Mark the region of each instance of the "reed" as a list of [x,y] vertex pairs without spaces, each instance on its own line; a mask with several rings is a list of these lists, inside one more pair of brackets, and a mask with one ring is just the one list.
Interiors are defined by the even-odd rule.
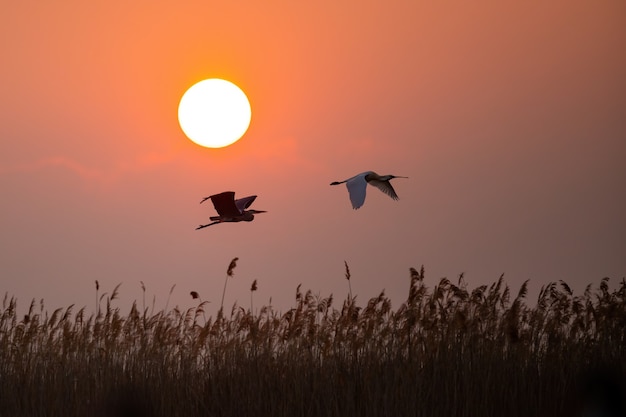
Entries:
[[[293,306],[282,314],[266,305],[253,312],[252,297],[249,310],[235,304],[227,315],[222,308],[216,317],[205,316],[204,303],[196,291],[190,294],[201,303],[188,309],[148,310],[143,299],[140,312],[135,302],[126,316],[115,306],[119,285],[109,295],[96,285],[97,306],[94,315],[71,306],[48,313],[43,302],[32,301],[27,315],[17,317],[17,300],[5,294],[0,311],[0,415],[14,416],[237,416],[481,416],[574,415],[591,404],[585,394],[602,385],[610,395],[605,403],[622,413],[626,367],[626,279],[611,292],[608,278],[587,287],[583,294],[575,295],[563,280],[543,286],[533,307],[527,303],[528,281],[513,293],[502,276],[493,284],[470,288],[461,274],[454,282],[444,277],[429,289],[423,269],[410,269],[407,299],[394,310],[384,291],[358,306],[351,293],[338,305],[332,295],[323,297],[297,286]],[[229,267],[226,280],[233,274],[236,257]]]

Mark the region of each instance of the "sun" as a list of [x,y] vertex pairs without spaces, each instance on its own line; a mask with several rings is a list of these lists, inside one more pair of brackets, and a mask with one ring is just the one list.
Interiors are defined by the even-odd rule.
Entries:
[[230,81],[216,78],[211,78],[199,82],[193,85],[185,92],[180,101],[178,109],[178,118],[181,128],[187,137],[198,145],[211,148],[220,148],[230,145],[240,139],[248,129],[251,118],[251,108],[248,98],[242,90]]

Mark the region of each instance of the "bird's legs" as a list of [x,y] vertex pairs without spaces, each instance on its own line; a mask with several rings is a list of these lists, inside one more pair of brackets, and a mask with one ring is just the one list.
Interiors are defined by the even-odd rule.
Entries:
[[215,221],[213,222],[212,222],[208,224],[203,225],[199,225],[195,230],[198,230],[215,224],[220,223],[222,222],[220,221]]

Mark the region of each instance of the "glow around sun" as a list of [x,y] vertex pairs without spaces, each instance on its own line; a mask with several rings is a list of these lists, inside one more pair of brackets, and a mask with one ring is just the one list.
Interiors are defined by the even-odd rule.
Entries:
[[194,142],[204,147],[217,148],[225,147],[239,140],[245,133],[249,126],[251,118],[251,108],[247,96],[239,87],[232,83],[222,79],[213,78],[201,81],[193,85],[185,92],[180,101],[178,109],[178,118],[181,128],[187,137]]

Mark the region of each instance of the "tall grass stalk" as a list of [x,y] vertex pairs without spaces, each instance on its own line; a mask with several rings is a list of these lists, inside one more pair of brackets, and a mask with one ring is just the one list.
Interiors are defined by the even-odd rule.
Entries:
[[352,299],[351,281],[350,280],[351,276],[349,267],[346,260],[345,262],[344,260],[345,268],[345,277],[348,282],[349,292],[349,298]]
[[234,269],[236,268],[237,260],[238,262],[238,257],[234,257],[231,261],[228,267],[226,275],[225,281],[222,298],[220,307],[220,311],[222,311],[224,302],[225,295],[228,279],[228,278],[233,276],[234,274]]
[[258,288],[257,284],[257,280],[255,279],[252,284],[250,290],[250,312],[253,313],[253,294]]

